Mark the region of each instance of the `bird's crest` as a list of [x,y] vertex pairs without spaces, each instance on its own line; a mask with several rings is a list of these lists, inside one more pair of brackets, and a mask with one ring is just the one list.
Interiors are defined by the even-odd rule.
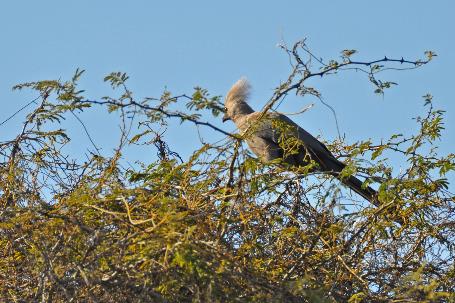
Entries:
[[232,86],[227,95],[226,98],[225,104],[227,104],[233,102],[233,103],[244,102],[246,103],[249,97],[251,89],[251,85],[245,77],[242,77]]

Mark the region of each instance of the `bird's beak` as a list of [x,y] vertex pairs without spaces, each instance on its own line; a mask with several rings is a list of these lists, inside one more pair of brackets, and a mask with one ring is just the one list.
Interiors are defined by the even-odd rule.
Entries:
[[231,120],[227,113],[225,113],[222,119],[223,123],[227,121],[227,120]]

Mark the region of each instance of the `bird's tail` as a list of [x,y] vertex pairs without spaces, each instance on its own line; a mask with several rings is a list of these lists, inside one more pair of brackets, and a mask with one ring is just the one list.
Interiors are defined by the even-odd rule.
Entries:
[[367,200],[374,205],[377,206],[379,205],[377,198],[377,192],[372,188],[368,186],[362,187],[363,182],[358,179],[354,176],[352,176],[341,178],[340,174],[346,165],[342,162],[333,157],[331,157],[322,161],[325,165],[324,169],[332,172],[331,174],[341,181],[345,185]]
[[367,200],[374,205],[377,206],[379,205],[377,198],[377,191],[368,186],[364,187],[362,187],[363,182],[353,176],[351,176],[347,178],[339,178],[343,184],[344,184]]

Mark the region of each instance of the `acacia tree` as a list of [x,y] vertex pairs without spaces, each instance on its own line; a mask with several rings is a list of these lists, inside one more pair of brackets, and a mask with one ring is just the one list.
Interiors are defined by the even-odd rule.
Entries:
[[[215,118],[224,110],[220,97],[211,97],[206,89],[196,88],[192,95],[174,95],[166,90],[159,98],[135,99],[127,84],[128,76],[122,73],[113,73],[104,78],[120,96],[93,100],[87,99],[77,83],[83,71],[77,71],[70,81],[41,81],[17,85],[15,89],[31,89],[40,93],[16,138],[0,142],[0,248],[0,299],[13,302],[232,302],[448,302],[455,299],[454,234],[454,198],[445,175],[455,170],[454,154],[440,155],[436,145],[443,128],[443,111],[434,109],[430,95],[425,96],[424,114],[415,120],[419,127],[417,133],[392,135],[386,142],[374,142],[370,139],[349,144],[340,139],[326,145],[348,165],[342,174],[362,173],[366,178],[365,184],[380,180],[378,191],[379,208],[357,199],[341,188],[338,182],[307,167],[290,168],[277,163],[262,164],[242,147],[242,136],[226,132],[207,120],[208,110]],[[281,47],[290,56],[291,68],[289,79],[277,87],[263,111],[272,110],[288,94],[321,96],[317,90],[307,85],[308,79],[317,77],[322,81],[327,76],[349,69],[364,73],[380,95],[394,84],[377,78],[385,69],[411,69],[426,65],[435,54],[426,51],[426,59],[413,61],[387,58],[365,62],[352,60],[355,50],[343,50],[340,60],[323,61],[313,54],[302,40],[291,48]],[[98,105],[119,113],[122,132],[113,155],[103,155],[96,147],[84,158],[71,159],[63,152],[71,140],[62,126],[63,119]],[[225,135],[225,141],[196,145],[192,156],[184,160],[168,146],[161,128],[174,119],[210,128]],[[157,160],[126,168],[124,150],[130,143],[156,147]],[[399,173],[389,166],[384,155],[400,156],[406,166]]]

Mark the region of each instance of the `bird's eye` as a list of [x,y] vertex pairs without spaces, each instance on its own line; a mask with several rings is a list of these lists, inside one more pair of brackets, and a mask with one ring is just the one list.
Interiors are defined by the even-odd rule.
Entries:
[[227,112],[227,107],[224,107],[224,111]]

